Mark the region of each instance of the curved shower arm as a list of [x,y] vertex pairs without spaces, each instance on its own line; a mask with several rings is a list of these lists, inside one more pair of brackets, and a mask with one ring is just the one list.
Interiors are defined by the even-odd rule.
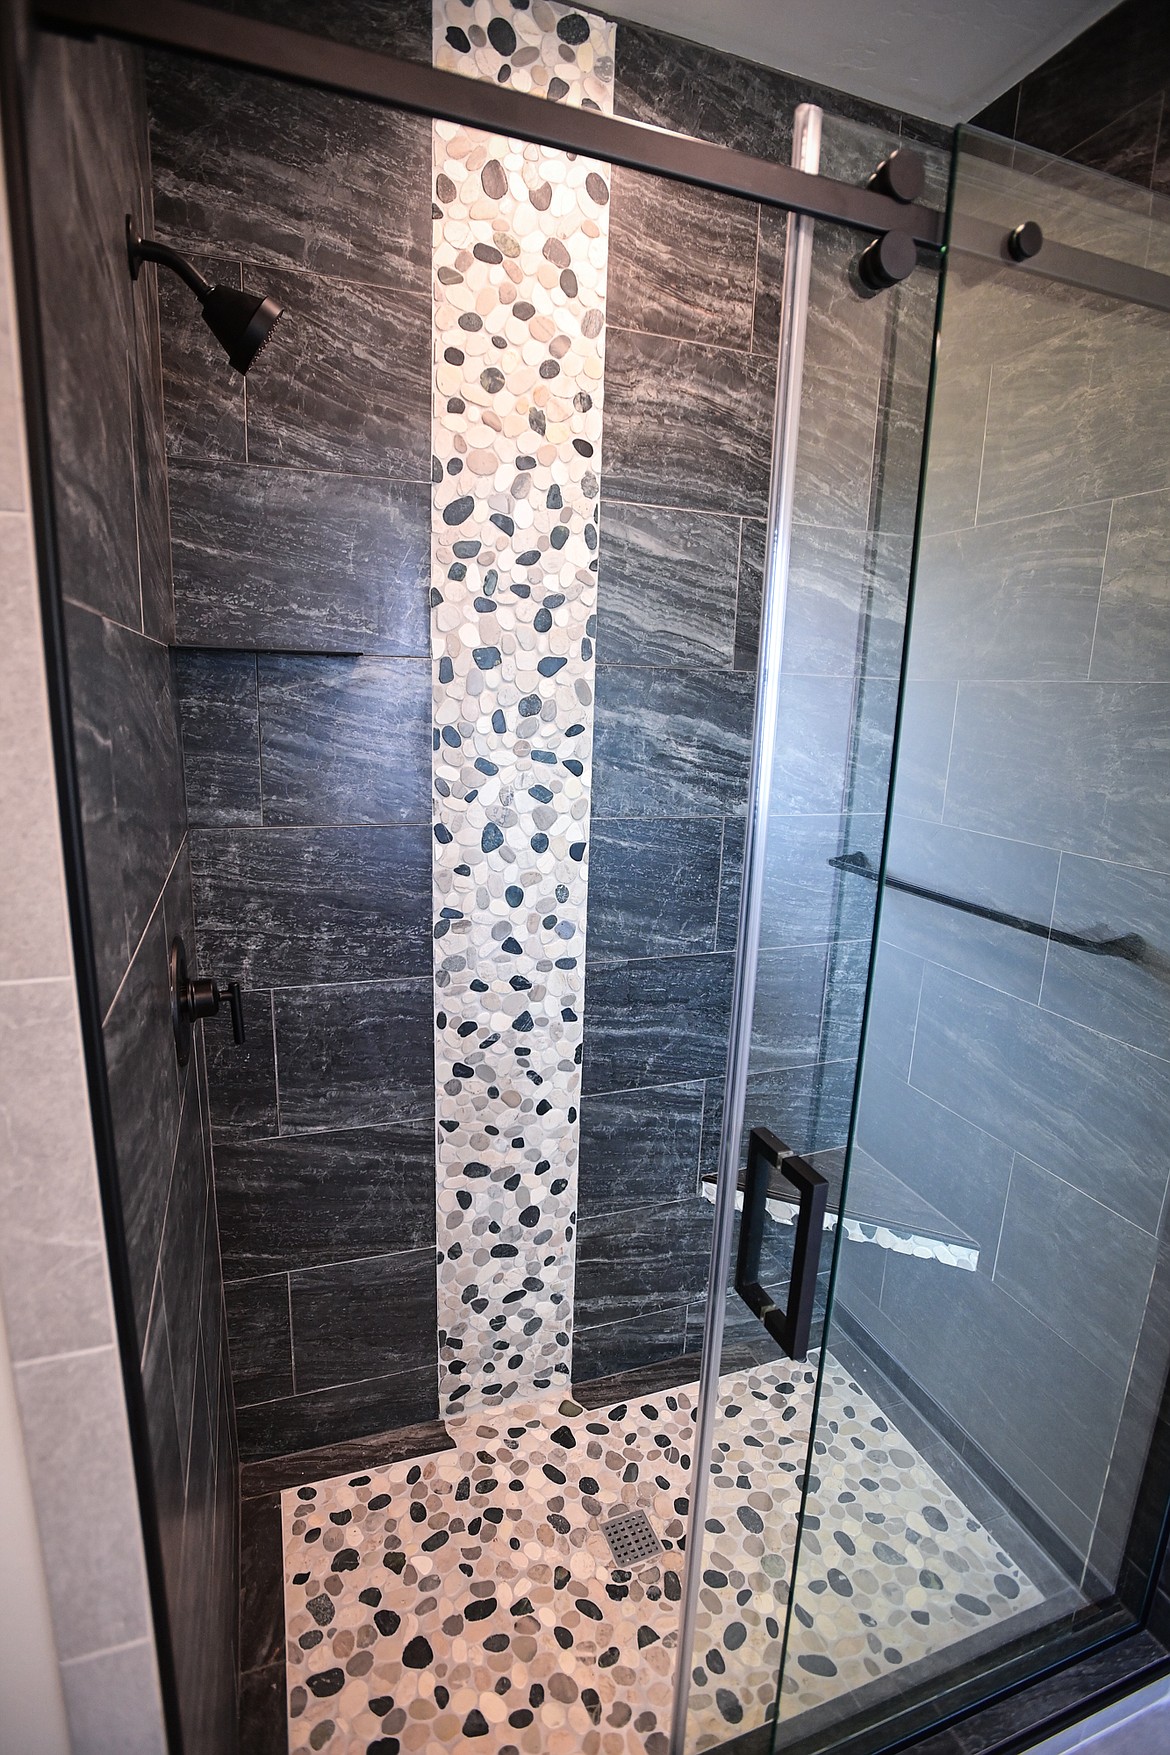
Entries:
[[142,262],[149,261],[165,266],[180,276],[180,277],[204,304],[214,288],[182,255],[172,248],[156,240],[143,238],[138,232],[129,214],[126,221],[127,250],[132,278],[137,279]]

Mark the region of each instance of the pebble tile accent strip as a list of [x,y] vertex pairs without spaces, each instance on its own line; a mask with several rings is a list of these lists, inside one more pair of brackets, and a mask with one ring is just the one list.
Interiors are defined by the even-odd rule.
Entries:
[[[609,189],[608,166],[442,122],[434,122],[432,627],[438,1262],[440,1410],[446,1415],[569,1387],[582,1038]],[[434,0],[435,65],[607,112],[612,109],[614,25],[546,0]]]
[[[696,1385],[593,1411],[559,1398],[448,1422],[455,1449],[288,1491],[282,1497],[290,1732],[292,1754],[327,1749],[334,1755],[399,1755],[473,1740],[493,1755],[667,1755]],[[1041,1600],[1029,1581],[844,1371],[827,1361],[784,1706],[785,1717],[897,1669]],[[813,1368],[775,1366],[731,1374],[722,1380],[717,1464],[708,1512],[687,1748],[704,1751],[763,1721],[774,1707],[784,1609],[814,1388]],[[645,1511],[663,1545],[663,1555],[630,1569],[615,1568],[601,1524],[621,1508]]]

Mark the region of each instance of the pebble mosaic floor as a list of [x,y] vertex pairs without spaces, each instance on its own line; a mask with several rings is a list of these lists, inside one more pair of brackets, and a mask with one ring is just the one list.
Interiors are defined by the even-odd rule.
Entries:
[[[375,1755],[458,1746],[467,1738],[492,1755],[667,1755],[695,1383],[594,1411],[558,1398],[447,1422],[456,1448],[283,1494],[290,1750]],[[827,1361],[783,1717],[824,1702],[1041,1601],[1030,1581],[832,1358]],[[814,1385],[812,1368],[773,1365],[727,1375],[721,1383],[720,1454],[709,1503],[687,1747],[698,1752],[762,1721],[774,1704],[784,1606]],[[664,1554],[629,1571],[615,1570],[600,1523],[619,1506],[645,1509],[663,1545]]]

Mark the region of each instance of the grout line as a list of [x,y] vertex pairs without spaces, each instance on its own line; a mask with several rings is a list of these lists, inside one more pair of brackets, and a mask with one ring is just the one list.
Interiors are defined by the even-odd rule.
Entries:
[[295,1345],[294,1336],[292,1292],[292,1274],[290,1270],[285,1274],[289,1329],[289,1341],[290,1375],[293,1395],[297,1394]]
[[[142,949],[156,916],[161,908],[165,894],[188,840],[186,831],[181,838],[177,849],[138,941],[130,954],[124,971],[102,1021],[102,1027],[104,1031],[123,991],[133,966]],[[165,920],[164,916],[164,937],[165,933]]]
[[988,369],[988,384],[981,444],[979,467],[977,476],[974,524],[978,524],[979,507],[981,496],[987,437],[990,415],[990,405],[995,368],[994,363]]
[[276,1019],[275,1014],[275,993],[277,989],[269,989],[270,1017],[274,1067],[273,1086],[276,1115],[276,1137],[282,1137],[282,1129]]
[[1096,641],[1104,592],[1105,574],[1108,563],[1109,551],[1116,501],[1111,501],[1102,558],[1101,578],[1099,582],[1098,597],[1086,676],[1086,680],[1092,680]]

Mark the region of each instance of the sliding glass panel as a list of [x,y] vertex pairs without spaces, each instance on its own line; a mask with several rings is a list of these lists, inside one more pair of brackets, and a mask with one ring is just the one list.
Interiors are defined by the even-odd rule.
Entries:
[[[1144,1502],[1168,1359],[1164,1214],[1170,1174],[1170,961],[1170,315],[1057,283],[1042,274],[951,251],[947,273],[892,804],[858,1102],[837,1249],[835,1290],[781,1684],[779,1740],[787,1750],[873,1751],[1132,1623],[1140,1613],[1158,1527]],[[994,218],[1004,234],[1033,219],[1050,239],[1156,267],[1170,263],[1170,208],[1102,177],[973,133],[961,143],[952,217]],[[842,880],[862,912],[879,888],[875,854],[853,824]]]
[[[875,296],[862,291],[856,265],[865,240],[834,226],[814,226],[774,759],[757,822],[766,842],[759,960],[739,1166],[742,1187],[751,1130],[763,1129],[828,1181],[829,1208],[834,1207],[848,1131],[873,924],[874,892],[841,867],[842,856],[860,847],[878,860],[886,802],[938,282],[937,268],[923,264],[900,286]],[[773,1166],[750,1237],[754,1260],[738,1276],[757,1287],[747,1302],[735,1289],[741,1218],[732,1242],[707,1505],[691,1540],[701,1544],[701,1579],[691,1660],[685,1747],[701,1751],[764,1725],[774,1706],[786,1600],[817,1381],[814,1358],[794,1362],[774,1336],[792,1277],[797,1189]],[[825,116],[819,165],[824,173],[861,184],[898,140]],[[815,1347],[823,1318],[834,1218],[831,1211],[820,1234],[822,1272],[806,1275]],[[929,202],[943,206],[948,154],[925,148]],[[781,260],[787,219],[765,214],[760,244]],[[712,1158],[702,1190],[714,1202],[717,1172]],[[760,1310],[776,1305],[767,1327]]]

